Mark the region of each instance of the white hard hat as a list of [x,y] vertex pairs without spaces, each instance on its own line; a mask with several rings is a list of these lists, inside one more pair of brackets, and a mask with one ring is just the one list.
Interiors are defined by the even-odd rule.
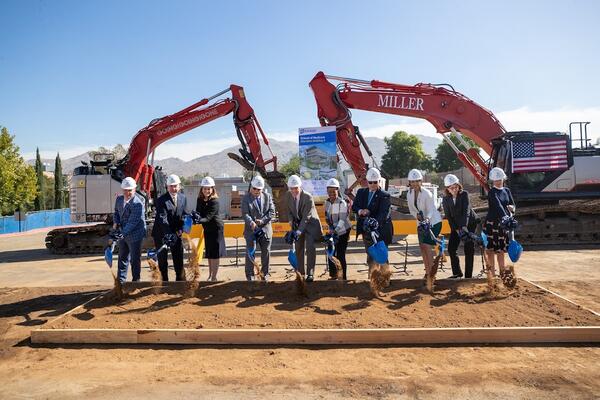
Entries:
[[493,181],[502,180],[506,179],[507,177],[505,173],[502,168],[497,167],[493,167],[489,174],[489,179]]
[[265,185],[265,182],[261,175],[257,175],[252,179],[251,184],[252,187],[258,189],[264,189]]
[[288,180],[287,184],[288,188],[294,188],[301,187],[302,185],[302,181],[300,177],[296,175],[291,175]]
[[202,179],[201,184],[202,187],[214,187],[215,185],[214,179],[212,177],[208,176]]
[[419,181],[423,179],[423,176],[420,170],[416,169],[413,169],[409,171],[408,176],[408,180],[411,181]]
[[447,187],[460,183],[458,177],[452,174],[449,174],[445,176],[444,181],[444,185]]
[[173,174],[172,174],[168,176],[167,181],[167,185],[171,186],[172,185],[177,185],[181,183],[180,179],[177,175]]
[[122,189],[131,190],[135,190],[137,186],[136,181],[131,177],[126,177],[121,183],[121,187]]
[[366,177],[367,181],[378,181],[381,179],[381,175],[379,170],[376,168],[370,168],[367,172]]
[[340,184],[339,182],[336,178],[332,178],[328,180],[326,185],[327,187],[340,188]]

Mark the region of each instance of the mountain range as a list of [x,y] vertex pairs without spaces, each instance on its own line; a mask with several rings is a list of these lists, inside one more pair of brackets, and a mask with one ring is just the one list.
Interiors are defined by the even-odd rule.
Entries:
[[[239,146],[232,146],[217,153],[203,156],[187,161],[176,158],[168,158],[155,161],[155,165],[160,166],[166,174],[175,174],[186,177],[202,173],[208,173],[213,177],[232,176],[241,176],[244,170],[239,164],[228,157],[227,153],[238,153]],[[298,143],[293,141],[280,141],[270,138],[270,145],[273,152],[277,157],[279,165],[286,163],[294,155],[298,153]],[[370,148],[378,165],[381,165],[381,157],[385,154],[386,148],[384,140],[376,137],[366,137],[365,140]],[[63,173],[71,174],[75,167],[80,166],[82,161],[89,162],[90,158],[87,152],[74,157],[61,160]],[[435,156],[435,149],[442,140],[428,136],[416,135],[422,141],[425,152],[431,156]],[[42,163],[46,163],[53,168],[55,159],[42,159]],[[371,162],[363,148],[363,156],[367,163]],[[27,160],[29,164],[34,165],[36,160]],[[262,154],[271,154],[266,151]],[[343,167],[347,168],[344,161]]]

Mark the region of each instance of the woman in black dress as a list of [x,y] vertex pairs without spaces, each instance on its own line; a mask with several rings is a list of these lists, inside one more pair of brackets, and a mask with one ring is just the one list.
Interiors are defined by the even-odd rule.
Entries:
[[209,281],[216,281],[219,264],[219,260],[221,256],[221,249],[224,242],[224,238],[223,234],[224,226],[219,214],[219,210],[218,195],[215,189],[215,184],[213,178],[209,177],[204,177],[201,183],[201,189],[197,200],[196,209],[201,218],[199,222],[203,225],[206,257],[209,265]]

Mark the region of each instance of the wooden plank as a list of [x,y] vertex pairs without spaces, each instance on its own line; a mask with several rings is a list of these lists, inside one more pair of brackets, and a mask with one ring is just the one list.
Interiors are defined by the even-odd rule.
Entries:
[[234,345],[370,345],[411,344],[415,345],[430,344],[489,344],[512,343],[600,343],[600,325],[587,327],[551,327],[431,328],[347,329],[53,329],[41,329],[32,332],[32,343],[87,344],[95,343],[124,344],[180,344],[213,345],[217,344]]
[[600,316],[600,313],[586,307],[582,306],[575,302],[559,294],[544,287],[533,282],[523,278],[519,278],[528,283],[555,296],[576,306],[587,311],[588,311],[597,316]]

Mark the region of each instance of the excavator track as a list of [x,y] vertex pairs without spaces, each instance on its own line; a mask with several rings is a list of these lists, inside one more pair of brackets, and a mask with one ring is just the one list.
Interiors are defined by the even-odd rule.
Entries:
[[47,248],[54,254],[102,254],[107,244],[107,237],[110,229],[110,225],[102,223],[102,224],[78,226],[54,229],[48,232],[45,240]]
[[523,244],[530,245],[551,245],[555,246],[568,245],[600,245],[600,199],[592,199],[590,200],[565,200],[553,205],[525,206],[517,208],[516,217],[519,223],[519,227],[515,233],[516,238]]
[[[76,255],[93,254],[103,254],[108,242],[108,235],[111,228],[109,224],[102,223],[93,225],[82,225],[51,230],[47,235],[45,240],[46,246],[52,254]],[[154,247],[153,239],[149,236],[152,229],[152,224],[147,222],[147,236],[142,245],[142,249],[145,250]]]

